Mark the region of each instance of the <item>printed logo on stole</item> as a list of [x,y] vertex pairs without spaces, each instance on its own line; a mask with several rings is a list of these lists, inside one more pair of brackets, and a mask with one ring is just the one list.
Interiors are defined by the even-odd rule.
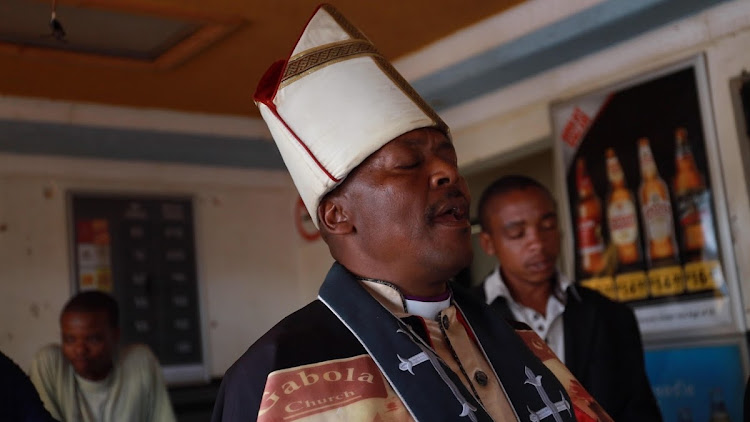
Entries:
[[543,362],[544,362],[550,359],[557,359],[557,357],[548,345],[531,329],[526,329],[524,330],[516,330],[516,332],[537,357]]
[[352,358],[330,361],[273,372],[268,376],[258,416],[257,422],[294,421],[323,412],[343,407],[370,398],[386,398],[388,394],[382,377],[375,363],[368,354]]

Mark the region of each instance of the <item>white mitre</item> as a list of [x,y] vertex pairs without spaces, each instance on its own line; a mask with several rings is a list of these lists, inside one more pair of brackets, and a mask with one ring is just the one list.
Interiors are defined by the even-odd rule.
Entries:
[[306,26],[288,60],[277,61],[268,70],[259,83],[254,99],[278,147],[284,161],[314,223],[318,227],[317,208],[322,197],[342,182],[351,171],[370,155],[401,134],[423,127],[435,127],[449,136],[449,130],[439,117],[376,49],[370,41],[332,6],[324,4],[318,7]]

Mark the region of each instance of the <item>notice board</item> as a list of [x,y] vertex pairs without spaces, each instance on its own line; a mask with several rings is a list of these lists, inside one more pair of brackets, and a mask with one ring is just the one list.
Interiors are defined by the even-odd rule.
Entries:
[[95,289],[110,293],[119,303],[122,344],[146,343],[156,355],[164,369],[165,379],[171,384],[205,380],[207,376],[204,353],[196,261],[192,198],[176,196],[127,195],[78,192],[68,194],[69,204],[72,281],[73,292]]

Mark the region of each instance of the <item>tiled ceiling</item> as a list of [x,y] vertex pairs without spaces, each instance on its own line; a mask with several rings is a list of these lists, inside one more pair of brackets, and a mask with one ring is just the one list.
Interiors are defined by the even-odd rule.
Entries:
[[[308,18],[318,4],[318,0],[293,0],[271,1],[229,0],[197,1],[168,0],[1,0],[0,5],[0,95],[5,95],[223,114],[256,117],[257,112],[250,99],[256,83],[269,64],[287,54]],[[479,0],[468,3],[451,0],[383,0],[376,2],[352,0],[330,2],[371,38],[386,57],[394,59],[517,4],[523,0]],[[52,7],[65,36],[50,27]]]

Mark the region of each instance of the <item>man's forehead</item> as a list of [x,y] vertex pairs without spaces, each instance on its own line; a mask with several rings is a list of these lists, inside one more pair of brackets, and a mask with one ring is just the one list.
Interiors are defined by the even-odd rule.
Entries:
[[554,210],[548,210],[535,213],[523,212],[524,210],[517,208],[513,210],[513,211],[500,216],[503,225],[507,226],[512,225],[533,223],[540,220],[544,220],[550,218],[556,218],[558,213]]
[[526,188],[528,189],[510,191],[497,196],[491,201],[491,211],[498,216],[523,220],[532,217],[534,213],[543,216],[541,217],[553,216],[557,215],[555,203],[547,193],[537,188]]
[[381,157],[383,152],[397,150],[401,148],[419,148],[429,141],[432,131],[442,142],[440,143],[453,147],[451,139],[443,131],[430,127],[426,127],[409,131],[398,136],[384,145],[364,159],[358,166],[354,167],[342,182],[335,188],[331,190],[328,194],[338,189],[352,179],[356,179],[359,172],[368,167],[376,160]]
[[428,139],[434,137],[438,139],[450,141],[450,139],[444,132],[433,127],[425,127],[423,128],[415,129],[404,133],[398,136],[388,143],[387,145],[393,142],[417,143],[422,142]]
[[70,310],[64,312],[61,316],[61,321],[64,320],[69,322],[75,320],[79,324],[84,323],[88,325],[96,325],[100,323],[109,324],[109,316],[107,312],[102,310],[81,311],[79,310]]
[[550,193],[543,189],[535,186],[526,186],[528,187],[514,188],[496,195],[492,200],[497,206],[509,204],[518,204],[528,202],[539,202],[540,198],[544,204],[550,206],[551,208],[555,208],[555,202]]
[[422,148],[430,144],[437,144],[441,147],[446,146],[453,149],[453,145],[451,139],[442,132],[433,128],[422,128],[405,133],[395,138],[384,145],[369,157],[377,156],[379,152],[394,150],[403,148],[408,149],[415,149]]

